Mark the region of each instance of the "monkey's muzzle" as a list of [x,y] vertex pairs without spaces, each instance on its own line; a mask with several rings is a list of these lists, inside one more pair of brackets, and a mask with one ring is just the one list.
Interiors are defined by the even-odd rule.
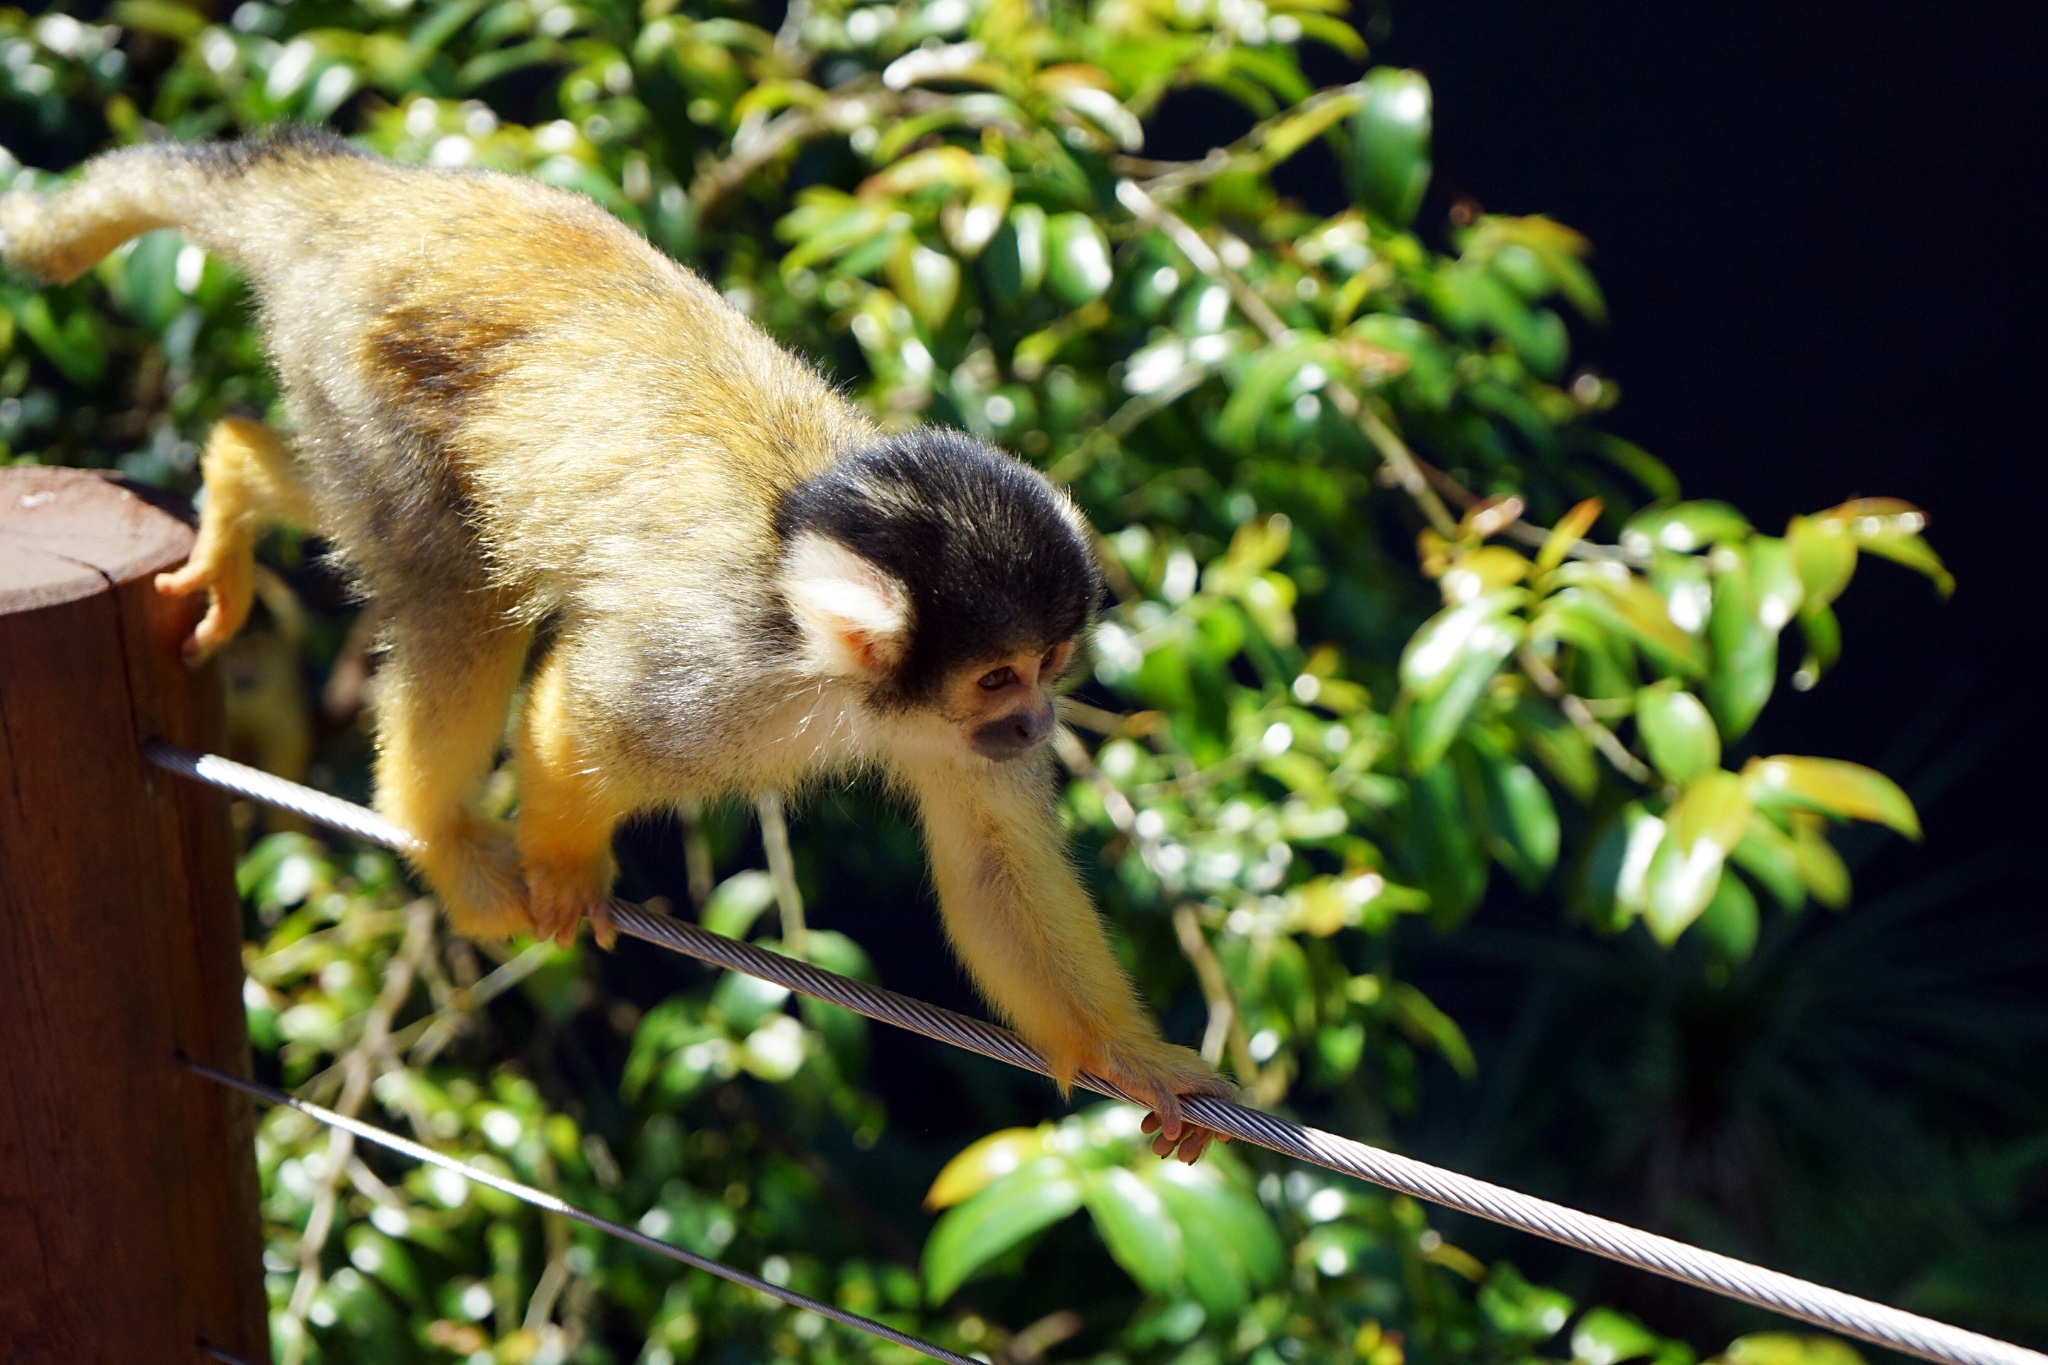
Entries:
[[984,757],[998,761],[1007,761],[1020,757],[1048,738],[1054,726],[1054,717],[1050,706],[1011,713],[977,727],[969,738],[973,748]]

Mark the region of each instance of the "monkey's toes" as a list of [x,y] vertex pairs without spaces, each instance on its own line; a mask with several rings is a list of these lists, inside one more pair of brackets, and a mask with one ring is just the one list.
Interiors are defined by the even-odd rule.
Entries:
[[178,571],[158,574],[153,582],[158,594],[179,599],[204,591],[210,595],[207,611],[181,647],[187,663],[200,663],[237,634],[246,620],[253,602],[253,582],[218,566],[194,559]]
[[600,888],[594,876],[565,880],[540,873],[529,864],[526,871],[529,905],[536,937],[552,937],[560,947],[573,943],[583,921],[587,918],[591,923],[594,937],[600,947],[609,949],[616,940],[616,929],[610,916],[609,874]]
[[523,882],[507,827],[463,812],[440,836],[428,838],[412,856],[439,897],[456,932],[473,939],[500,940],[535,931]]
[[153,581],[155,589],[162,595],[173,597],[187,596],[207,588],[208,578],[202,567],[195,562],[189,562],[179,570],[161,572],[156,575]]

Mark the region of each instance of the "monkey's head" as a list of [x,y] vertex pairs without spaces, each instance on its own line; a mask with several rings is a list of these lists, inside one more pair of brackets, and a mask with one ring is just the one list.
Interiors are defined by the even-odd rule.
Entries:
[[1026,754],[1053,732],[1052,689],[1067,670],[1101,593],[1101,576],[1072,501],[1036,471],[959,431],[923,427],[851,453],[783,498],[775,519],[782,546],[780,588],[811,665],[825,674],[856,679],[879,709],[935,713],[983,757],[1001,761]]

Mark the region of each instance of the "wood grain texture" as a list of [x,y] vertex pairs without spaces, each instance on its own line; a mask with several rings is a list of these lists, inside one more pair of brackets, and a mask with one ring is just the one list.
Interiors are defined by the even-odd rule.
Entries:
[[251,1104],[177,1066],[179,1051],[241,1075],[250,1073],[230,829],[222,798],[145,766],[140,745],[153,733],[197,750],[219,747],[222,719],[218,671],[186,669],[177,648],[203,603],[160,598],[151,577],[183,561],[191,531],[149,493],[83,470],[0,470],[0,1363],[198,1361],[201,1339],[251,1361],[268,1361]]

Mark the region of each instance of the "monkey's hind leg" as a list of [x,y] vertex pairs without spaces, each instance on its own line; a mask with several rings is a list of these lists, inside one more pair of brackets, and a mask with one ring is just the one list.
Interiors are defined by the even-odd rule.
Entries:
[[387,633],[388,653],[378,676],[376,800],[378,811],[420,840],[410,857],[440,899],[456,931],[472,938],[497,939],[528,931],[531,925],[510,828],[472,812],[468,803],[495,756],[529,642],[529,632],[480,607],[491,599],[480,594],[452,612],[416,602],[396,605]]
[[313,502],[281,437],[259,421],[230,417],[216,423],[200,461],[206,490],[198,534],[186,564],[179,570],[156,576],[157,591],[179,597],[206,590],[210,598],[208,610],[183,647],[189,661],[204,659],[238,632],[249,614],[255,590],[255,543],[265,528],[282,522],[309,528],[315,520]]

